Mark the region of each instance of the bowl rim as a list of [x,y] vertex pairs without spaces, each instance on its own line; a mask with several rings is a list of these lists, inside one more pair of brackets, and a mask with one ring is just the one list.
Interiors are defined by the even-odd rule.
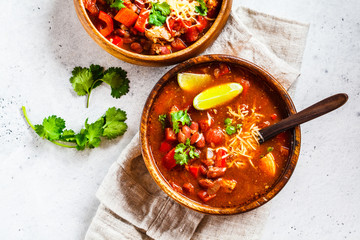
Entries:
[[217,215],[226,215],[242,213],[252,210],[264,204],[276,196],[286,184],[294,171],[300,153],[301,135],[300,126],[295,127],[292,131],[291,148],[291,152],[287,163],[283,172],[272,186],[267,193],[260,196],[255,200],[240,206],[228,208],[224,208],[212,207],[190,199],[176,192],[168,183],[159,170],[153,158],[147,139],[147,124],[150,111],[153,104],[162,87],[175,76],[179,72],[195,65],[217,62],[223,62],[233,64],[247,68],[252,72],[262,75],[267,85],[274,90],[279,93],[280,98],[285,104],[288,115],[296,113],[296,108],[288,93],[284,88],[274,77],[261,67],[251,62],[244,59],[232,56],[219,54],[214,54],[210,55],[204,55],[193,58],[177,65],[171,69],[164,75],[159,80],[151,91],[146,101],[142,114],[140,126],[140,135],[142,154],[145,164],[150,174],[159,187],[169,196],[178,203],[193,210],[203,213]]
[[[221,31],[217,31],[218,29],[222,29],[225,25],[229,16],[233,0],[222,0],[222,4],[219,12],[215,20],[212,25],[208,30],[202,37],[192,44],[186,48],[182,50],[170,54],[164,55],[147,55],[135,53],[130,51],[114,45],[101,34],[96,28],[92,22],[85,8],[83,0],[74,0],[76,12],[81,23],[89,35],[95,34],[95,40],[99,45],[111,54],[116,52],[131,59],[137,60],[143,62],[138,64],[149,64],[153,66],[158,66],[161,61],[162,65],[168,65],[179,62],[185,59],[189,59],[184,57],[190,54],[193,56],[200,53],[206,49],[201,49],[202,46],[207,44],[210,40],[209,44],[217,38]],[[87,26],[83,25],[86,23]],[[223,22],[223,17],[225,19]]]

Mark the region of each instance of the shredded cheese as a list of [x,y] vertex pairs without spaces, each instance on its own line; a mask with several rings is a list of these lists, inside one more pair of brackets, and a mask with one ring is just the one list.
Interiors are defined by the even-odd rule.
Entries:
[[248,105],[238,105],[236,110],[234,110],[230,107],[228,107],[228,115],[237,120],[241,122],[242,128],[232,137],[226,141],[226,146],[229,157],[228,162],[227,160],[228,167],[237,166],[235,167],[241,168],[246,167],[248,164],[254,168],[256,168],[252,161],[254,153],[259,146],[258,138],[260,129],[257,125],[261,120],[265,116],[255,112],[255,108],[249,109]]

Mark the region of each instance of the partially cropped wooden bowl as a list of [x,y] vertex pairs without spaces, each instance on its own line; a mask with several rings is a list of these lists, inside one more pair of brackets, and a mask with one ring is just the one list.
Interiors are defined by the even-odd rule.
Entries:
[[151,92],[145,104],[143,111],[141,120],[140,133],[142,148],[142,154],[146,165],[152,177],[159,187],[173,199],[182,205],[196,211],[203,213],[219,215],[225,215],[241,213],[254,209],[264,204],[274,197],[285,185],[294,171],[298,159],[300,148],[300,127],[298,126],[291,131],[291,144],[290,153],[285,168],[280,176],[277,180],[268,190],[265,194],[259,196],[253,201],[239,206],[228,208],[221,208],[213,207],[199,203],[189,199],[175,191],[167,182],[160,172],[153,158],[149,145],[147,133],[148,129],[148,123],[151,109],[162,87],[169,81],[175,77],[177,73],[199,64],[218,62],[230,63],[244,68],[258,77],[276,93],[281,101],[287,115],[295,114],[296,110],[292,101],[286,90],[282,87],[278,81],[262,68],[248,61],[239,58],[223,55],[208,55],[206,56],[200,56],[189,60],[178,65],[165,74],[157,83]]
[[197,41],[185,49],[177,52],[165,55],[148,55],[138,54],[116,46],[109,42],[96,28],[91,21],[86,11],[83,0],[74,0],[74,4],[77,15],[83,27],[93,40],[101,47],[109,53],[122,60],[133,64],[149,66],[161,66],[170,65],[181,62],[197,55],[204,51],[209,45],[215,41],[225,25],[230,14],[232,4],[232,0],[223,0],[222,3],[221,8],[217,17],[210,29]]

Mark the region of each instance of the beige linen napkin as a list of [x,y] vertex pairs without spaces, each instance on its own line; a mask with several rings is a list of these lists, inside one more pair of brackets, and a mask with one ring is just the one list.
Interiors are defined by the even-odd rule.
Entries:
[[[136,134],[130,143],[111,167],[96,195],[101,202],[85,237],[86,240],[119,239],[174,239],[178,240],[195,239],[259,239],[268,215],[268,206],[266,205],[247,213],[233,216],[211,216],[198,213],[181,206],[165,195],[154,182],[148,172],[141,156],[141,148],[138,134]],[[231,54],[247,59],[265,68],[273,75],[287,88],[296,80],[300,72],[301,61],[305,45],[308,29],[308,25],[271,16],[240,7],[233,11],[220,36],[205,53]]]

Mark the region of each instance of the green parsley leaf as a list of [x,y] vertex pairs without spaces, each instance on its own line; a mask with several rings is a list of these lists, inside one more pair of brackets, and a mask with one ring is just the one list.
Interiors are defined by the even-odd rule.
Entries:
[[162,129],[165,129],[166,124],[166,120],[167,116],[166,114],[161,114],[163,115],[159,115],[158,118],[158,119],[162,126]]
[[195,12],[199,13],[199,15],[204,16],[206,16],[208,12],[208,9],[204,1],[202,0],[197,0],[197,1],[200,5],[195,7]]
[[102,79],[102,81],[110,85],[112,92],[111,90],[111,95],[115,98],[120,98],[121,96],[126,94],[129,90],[129,80],[127,77],[127,73],[122,68],[118,67],[112,67],[107,70],[106,70]]
[[225,125],[231,125],[232,123],[232,119],[228,118],[226,118],[224,122]]
[[275,149],[272,147],[268,147],[267,150],[267,152],[271,152]]
[[190,125],[191,119],[190,121],[190,116],[188,115],[187,110],[184,111],[182,110],[179,111],[171,113],[171,120],[173,125],[173,129],[175,133],[179,133],[179,123],[181,123],[183,125],[188,124],[186,125]]
[[162,26],[166,21],[167,16],[171,13],[170,6],[167,2],[164,2],[160,3],[152,3],[152,6],[149,17],[149,24],[157,26]]
[[61,118],[58,117],[54,115],[44,119],[42,125],[35,125],[35,130],[38,135],[51,141],[58,140],[60,139],[61,134],[63,131],[65,127],[65,121]]
[[105,114],[105,123],[104,127],[103,136],[108,138],[109,139],[113,139],[124,134],[125,133],[127,129],[127,125],[124,121],[127,119],[126,112],[121,110],[122,109],[116,109],[114,106],[113,108],[109,108]]
[[228,135],[232,135],[232,134],[236,133],[236,128],[234,126],[228,125],[225,130]]

